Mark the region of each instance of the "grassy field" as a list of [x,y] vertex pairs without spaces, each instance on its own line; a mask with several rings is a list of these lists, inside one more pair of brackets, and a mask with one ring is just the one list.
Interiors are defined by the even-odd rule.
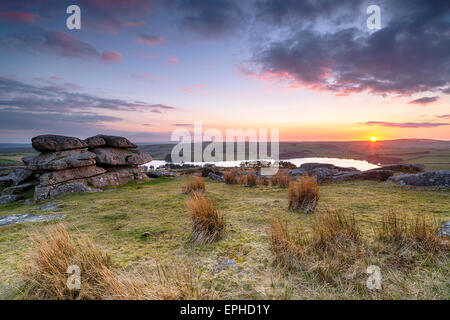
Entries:
[[0,148],[0,165],[23,165],[22,158],[28,156],[33,156],[38,155],[38,152],[32,149],[24,151],[8,151],[2,152]]
[[[225,216],[226,234],[222,239],[210,244],[198,245],[189,242],[190,220],[185,204],[189,196],[181,192],[187,178],[167,179],[161,178],[142,184],[131,183],[108,192],[88,194],[77,194],[67,195],[54,201],[65,203],[62,213],[67,215],[63,222],[72,234],[78,231],[89,235],[100,248],[110,254],[115,263],[129,272],[142,268],[152,268],[157,264],[173,268],[178,265],[192,265],[200,270],[202,284],[218,292],[223,299],[413,299],[450,299],[448,250],[444,257],[435,261],[426,258],[417,264],[404,268],[392,267],[376,255],[361,260],[359,267],[351,272],[343,268],[334,270],[337,281],[328,282],[319,279],[314,272],[302,271],[285,272],[275,265],[268,235],[269,221],[278,212],[288,223],[289,228],[308,233],[315,215],[319,214],[331,207],[353,214],[362,231],[362,238],[372,243],[382,214],[390,210],[414,214],[422,213],[441,221],[450,220],[449,190],[398,187],[388,182],[347,182],[321,186],[317,213],[307,214],[287,210],[287,190],[262,186],[247,188],[240,185],[227,185],[206,180],[206,195],[216,203],[218,209]],[[22,298],[20,291],[22,284],[17,267],[27,261],[31,243],[29,233],[42,232],[47,225],[53,225],[57,222],[19,224],[0,227],[0,299]],[[364,273],[369,263],[380,265],[382,277],[382,290],[369,290],[364,286],[368,275]],[[0,215],[19,213],[42,213],[32,209],[35,205],[12,204],[0,207]],[[218,272],[218,263],[224,259],[234,259],[235,264]],[[150,232],[150,237],[142,237],[143,232]]]

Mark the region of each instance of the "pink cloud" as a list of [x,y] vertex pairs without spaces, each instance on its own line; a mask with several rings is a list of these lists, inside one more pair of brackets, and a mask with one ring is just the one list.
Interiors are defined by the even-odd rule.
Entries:
[[63,84],[66,85],[64,86],[70,89],[76,90],[79,89],[83,89],[84,87],[73,83],[67,82]]
[[36,14],[27,12],[19,11],[3,11],[5,12],[0,12],[0,21],[17,23],[16,22],[30,23],[34,23],[39,16]]
[[124,22],[124,27],[137,27],[142,26],[146,24],[146,22],[142,21],[137,22],[131,21],[127,21],[129,22]]
[[117,52],[111,51],[106,51],[102,53],[101,59],[102,63],[107,64],[116,64],[120,63],[123,59],[123,58],[122,54]]
[[179,63],[179,59],[175,57],[169,57],[167,61],[167,63],[172,64],[174,64]]
[[63,78],[56,76],[51,76],[50,79],[53,80],[59,81],[63,80]]
[[191,88],[187,87],[186,87],[182,90],[185,92],[191,92],[192,91]]
[[148,35],[140,35],[135,38],[135,41],[139,44],[145,44],[151,46],[157,45],[161,44],[165,42],[165,39],[161,37],[154,36]]

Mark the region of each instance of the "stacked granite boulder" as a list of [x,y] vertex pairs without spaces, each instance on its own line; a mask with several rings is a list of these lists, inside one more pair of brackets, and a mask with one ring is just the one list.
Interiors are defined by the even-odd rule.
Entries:
[[130,150],[138,147],[127,139],[122,137],[102,135],[98,135],[93,137],[88,138],[84,141],[88,146],[89,151],[95,154],[95,159],[98,166],[103,168],[107,171],[100,175],[88,179],[89,184],[96,188],[100,188],[113,185],[118,185],[127,183],[133,180],[146,181],[149,179],[140,166],[153,160],[148,153],[141,152],[137,150]]
[[37,181],[34,194],[35,201],[56,197],[67,193],[78,192],[100,192],[103,187],[123,184],[133,180],[148,180],[138,165],[151,161],[151,155],[128,149],[137,147],[124,137],[104,136],[97,136],[89,138],[83,141],[78,138],[54,135],[42,135],[32,139],[32,147],[42,153],[38,156],[32,157],[26,157],[22,159],[28,170],[32,171]]

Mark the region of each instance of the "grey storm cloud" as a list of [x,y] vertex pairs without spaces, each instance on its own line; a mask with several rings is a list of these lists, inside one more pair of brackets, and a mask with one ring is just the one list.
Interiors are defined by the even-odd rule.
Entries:
[[[311,29],[298,29],[297,25],[291,27],[287,37],[281,40],[270,40],[260,45],[253,55],[252,62],[260,67],[260,72],[286,76],[292,81],[319,90],[331,91],[342,94],[365,91],[383,95],[387,93],[408,94],[419,92],[442,90],[450,84],[450,22],[448,18],[450,13],[450,1],[400,1],[381,1],[386,9],[384,17],[389,16],[389,20],[383,28],[375,32],[370,33],[365,30],[352,27],[329,28],[318,31]],[[334,18],[347,17],[349,12],[354,14],[364,1],[295,1],[291,0],[285,1],[268,0],[258,2],[261,16],[274,26],[288,18],[297,17],[305,23],[320,17],[324,18],[334,14]]]
[[110,122],[121,121],[121,118],[101,114],[101,110],[128,111],[137,111],[172,110],[176,108],[160,104],[149,104],[144,102],[132,103],[119,99],[109,99],[83,93],[69,91],[63,87],[49,86],[36,86],[0,76],[0,126],[2,130],[42,130],[64,132],[75,132],[84,128],[89,131],[95,132],[103,128],[102,122]]
[[19,111],[8,111],[6,112],[0,109],[0,126],[2,129],[15,130],[25,130],[29,129],[38,130],[46,130],[50,131],[54,129],[63,130],[70,130],[70,128],[84,128],[89,129],[89,126],[97,127],[100,122],[109,122],[120,121],[121,119],[116,117],[92,114],[93,113],[38,113]]
[[80,40],[73,36],[61,31],[48,31],[40,28],[36,28],[31,31],[25,32],[12,34],[8,36],[8,42],[9,46],[15,47],[15,48],[32,54],[34,53],[43,51],[52,52],[63,57],[70,58],[99,58],[100,54],[93,46],[86,42]]
[[0,109],[13,111],[18,110],[41,112],[75,112],[76,110],[99,109],[103,109],[121,111],[134,111],[175,110],[175,107],[162,104],[150,104],[140,101],[139,103],[126,101],[121,99],[110,99],[84,93],[69,91],[62,87],[56,86],[47,86],[41,87],[28,84],[4,77],[0,77]]
[[196,33],[197,34],[205,38],[213,38],[220,37],[240,29],[248,22],[248,16],[244,11],[238,0],[217,0],[213,1],[195,0],[178,0],[173,2],[177,5],[175,5],[182,17],[179,23],[180,27]]
[[369,125],[373,125],[389,127],[406,128],[429,128],[433,127],[446,126],[450,125],[450,123],[444,123],[424,122],[409,122],[397,123],[391,122],[373,121],[369,121],[364,124]]

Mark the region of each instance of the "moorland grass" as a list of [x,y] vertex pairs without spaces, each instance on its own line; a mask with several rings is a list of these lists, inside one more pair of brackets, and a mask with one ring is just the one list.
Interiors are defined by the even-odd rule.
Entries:
[[185,194],[197,193],[206,191],[205,190],[205,183],[203,178],[198,176],[192,176],[186,183],[183,187],[181,191]]
[[[66,300],[112,300],[116,299],[137,300],[150,299],[159,300],[212,299],[219,296],[216,292],[203,288],[199,281],[198,270],[190,266],[175,263],[170,268],[157,266],[155,272],[142,271],[133,273],[114,266],[110,256],[98,249],[89,237],[81,234],[71,235],[62,223],[45,229],[43,233],[30,235],[33,244],[29,258],[20,268],[21,276],[23,280],[23,297],[27,299]],[[69,267],[78,268],[79,282],[76,286],[68,288],[68,271],[73,272]]]
[[193,242],[200,243],[209,243],[222,237],[225,230],[225,224],[223,215],[219,213],[213,201],[198,193],[193,193],[191,198],[187,200],[186,205],[190,215],[192,224],[192,229],[191,238]]
[[[200,274],[198,284],[205,290],[220,291],[224,299],[449,299],[448,284],[448,249],[443,248],[438,255],[405,246],[401,248],[387,246],[388,242],[377,238],[383,215],[392,210],[413,216],[419,212],[440,223],[450,219],[449,190],[432,188],[401,187],[389,182],[351,181],[321,185],[320,198],[314,214],[297,214],[288,209],[286,202],[287,190],[260,185],[252,189],[205,180],[206,188],[205,194],[226,217],[226,232],[220,240],[201,246],[189,244],[191,219],[186,210],[186,196],[179,191],[189,178],[182,177],[177,179],[159,178],[142,184],[132,183],[118,187],[114,191],[89,194],[70,194],[51,201],[65,203],[64,210],[43,212],[32,209],[38,205],[13,204],[0,206],[0,215],[27,213],[50,214],[63,212],[66,216],[63,222],[71,234],[80,232],[89,236],[98,248],[108,253],[114,263],[113,270],[126,270],[125,277],[140,277],[141,272],[157,277],[156,265],[169,270],[175,265],[195,265]],[[349,246],[349,251],[339,251],[343,256],[325,255],[326,251],[314,249],[314,260],[298,263],[299,269],[286,273],[278,267],[271,249],[271,242],[266,230],[274,213],[279,211],[290,235],[298,231],[311,244],[312,227],[317,216],[327,213],[327,208],[334,208],[354,219],[360,233],[358,246]],[[45,228],[57,224],[52,222],[18,224],[0,227],[0,299],[23,299],[23,282],[19,269],[29,258],[29,250],[32,246],[29,234],[43,233]],[[382,273],[382,290],[367,290],[365,283],[368,277],[365,269],[370,265],[379,265]],[[235,265],[216,271],[220,259],[234,259]],[[408,252],[416,252],[410,262]],[[149,237],[142,237],[143,232],[148,232]],[[313,268],[301,269],[305,265]]]
[[288,205],[289,209],[294,210],[300,209],[305,213],[310,213],[314,211],[316,207],[317,203],[319,199],[319,190],[320,188],[315,178],[308,176],[303,176],[296,181],[291,181],[288,190]]

